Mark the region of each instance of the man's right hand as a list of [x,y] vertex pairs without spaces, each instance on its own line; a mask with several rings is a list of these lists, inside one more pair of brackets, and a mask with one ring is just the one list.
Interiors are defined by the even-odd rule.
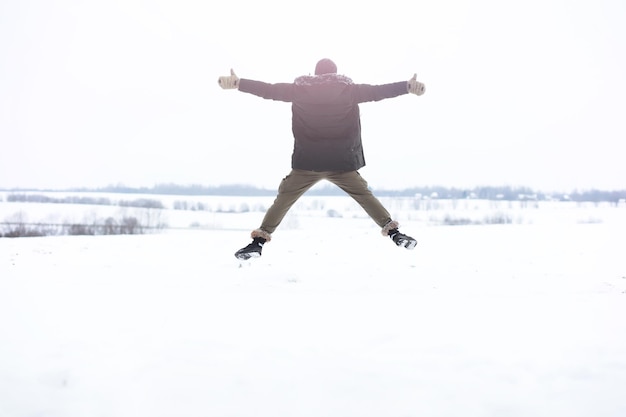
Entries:
[[231,75],[229,76],[220,76],[218,80],[218,83],[222,89],[238,89],[239,83],[239,79],[236,75],[232,69],[230,71]]
[[420,95],[424,94],[425,90],[425,85],[422,83],[417,81],[416,78],[416,74],[414,74],[414,75],[407,83],[407,88],[409,93],[413,94]]

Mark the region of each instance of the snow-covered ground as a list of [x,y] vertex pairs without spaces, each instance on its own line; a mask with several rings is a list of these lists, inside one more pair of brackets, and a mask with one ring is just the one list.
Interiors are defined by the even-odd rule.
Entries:
[[[403,225],[402,230],[420,241],[414,252],[397,248],[346,198],[305,197],[289,214],[260,259],[242,264],[233,257],[234,251],[249,242],[249,230],[259,225],[263,212],[254,209],[237,214],[243,200],[251,208],[270,205],[272,198],[209,198],[224,205],[219,211],[189,212],[166,209],[162,216],[172,228],[154,234],[114,236],[62,236],[0,240],[0,417],[196,417],[441,416],[624,417],[626,405],[626,207],[569,203],[443,202],[383,199]],[[0,202],[0,221],[18,212],[33,222],[42,218],[91,217],[104,208],[8,203]],[[478,219],[475,225],[445,226],[445,219]],[[510,224],[489,224],[489,218],[508,218]]]

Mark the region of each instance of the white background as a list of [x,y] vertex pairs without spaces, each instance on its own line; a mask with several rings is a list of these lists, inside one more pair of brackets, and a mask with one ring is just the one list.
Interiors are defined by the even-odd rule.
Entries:
[[292,143],[289,105],[218,88],[217,78],[233,68],[240,77],[276,82],[290,82],[299,75],[311,73],[317,60],[326,56],[336,61],[340,71],[358,82],[374,84],[408,80],[415,72],[428,89],[423,97],[407,96],[362,106],[363,136],[368,166],[362,172],[374,188],[400,188],[424,185],[467,187],[486,185],[529,186],[545,192],[592,188],[623,189],[626,169],[622,161],[626,88],[624,51],[626,7],[620,0],[534,1],[519,3],[495,1],[401,1],[346,3],[325,0],[304,3],[273,0],[228,2],[127,0],[121,1],[26,0],[0,2],[0,187],[66,188],[104,186],[117,183],[148,187],[158,183],[207,184],[242,183],[274,188],[289,169]]

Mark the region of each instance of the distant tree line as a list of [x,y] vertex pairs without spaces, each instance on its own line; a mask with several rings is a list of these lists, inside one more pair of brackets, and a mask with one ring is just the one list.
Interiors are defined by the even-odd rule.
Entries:
[[[598,201],[616,202],[626,199],[626,190],[616,191],[591,190],[557,194],[550,194],[537,192],[528,187],[494,186],[487,186],[475,187],[470,189],[438,186],[427,186],[423,187],[413,187],[400,190],[389,190],[381,189],[375,190],[375,195],[383,197],[414,197],[419,195],[429,198],[454,199],[477,199],[514,201],[519,200],[563,200],[600,202]],[[113,186],[95,190],[103,192],[122,193],[176,195],[251,196],[274,196],[278,190],[260,188],[249,185],[227,185],[213,186],[195,185],[183,186],[175,184],[160,184],[153,187],[133,188],[121,186]],[[346,193],[331,183],[323,187],[316,187],[308,191],[306,195],[317,196],[342,196]]]
[[[425,198],[506,200],[510,201],[521,200],[554,200],[599,202],[603,201],[615,203],[626,200],[626,190],[612,191],[597,190],[575,191],[568,193],[556,193],[552,194],[537,192],[528,187],[492,186],[485,186],[470,188],[460,188],[436,186],[415,187],[398,190],[390,190],[380,189],[374,190],[376,195],[382,197],[412,197],[421,196]],[[129,187],[122,185],[117,185],[93,189],[72,189],[63,191],[78,192],[94,192],[124,194],[205,196],[274,196],[278,190],[261,188],[249,185],[224,185],[216,186],[194,185],[160,184],[151,187]],[[94,197],[68,197],[58,198],[41,195],[36,197],[32,195],[12,194],[7,197],[7,201],[20,201],[20,199],[37,199],[41,202],[49,202],[83,204],[111,204],[106,197],[97,198],[98,202],[94,202]],[[318,196],[340,196],[345,194],[342,190],[331,184],[321,187],[315,187],[307,192],[307,195]],[[154,208],[162,208],[157,200],[143,199],[127,202],[122,202],[118,204],[137,207]]]
[[99,205],[112,205],[110,198],[100,197],[72,196],[60,197],[52,197],[41,194],[12,193],[12,194],[7,195],[6,202],[44,203],[67,204]]
[[62,204],[104,205],[118,205],[122,207],[149,208],[163,209],[164,206],[160,200],[143,198],[132,200],[122,200],[117,203],[113,203],[109,198],[102,197],[80,196],[51,197],[43,194],[34,194],[12,193],[7,196],[7,202],[43,203]]
[[22,219],[21,213],[17,213],[12,220],[0,223],[0,238],[33,237],[69,235],[101,235],[142,234],[149,230],[159,230],[165,228],[166,224],[160,223],[155,226],[150,226],[141,223],[137,217],[129,216],[124,216],[120,219],[116,219],[112,217],[90,223],[59,223],[55,224],[45,223],[29,223]]
[[613,202],[626,201],[626,190],[617,191],[613,191],[591,190],[592,191],[577,192],[571,193],[568,197],[573,201],[586,201],[599,202],[604,201]]
[[182,195],[191,196],[196,195],[241,196],[270,196],[275,194],[276,190],[265,189],[247,185],[225,185],[215,186],[193,185],[159,184],[152,187],[141,187],[137,188],[120,185],[111,186],[95,189],[90,191],[109,193],[155,194],[158,195]]

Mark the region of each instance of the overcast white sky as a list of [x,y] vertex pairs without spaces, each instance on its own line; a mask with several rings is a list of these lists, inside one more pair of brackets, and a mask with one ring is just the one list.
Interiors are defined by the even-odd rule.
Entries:
[[289,104],[265,100],[236,91],[222,91],[215,81],[232,67],[240,77],[273,82],[289,82],[299,75],[311,73],[318,58],[329,57],[356,82],[376,84],[409,79],[415,72],[428,90],[423,97],[409,95],[361,106],[363,135],[367,165],[361,172],[373,188],[400,188],[425,185],[468,187],[480,185],[528,186],[548,192],[591,188],[626,189],[626,164],[624,158],[626,131],[626,2],[619,0],[534,0],[522,2],[487,0],[312,2],[242,0],[218,3],[201,0],[154,1],[2,0],[0,4],[0,186],[45,188],[90,187],[122,183],[131,186],[150,186],[160,183],[217,185],[239,183],[275,188],[289,170],[292,145]]

